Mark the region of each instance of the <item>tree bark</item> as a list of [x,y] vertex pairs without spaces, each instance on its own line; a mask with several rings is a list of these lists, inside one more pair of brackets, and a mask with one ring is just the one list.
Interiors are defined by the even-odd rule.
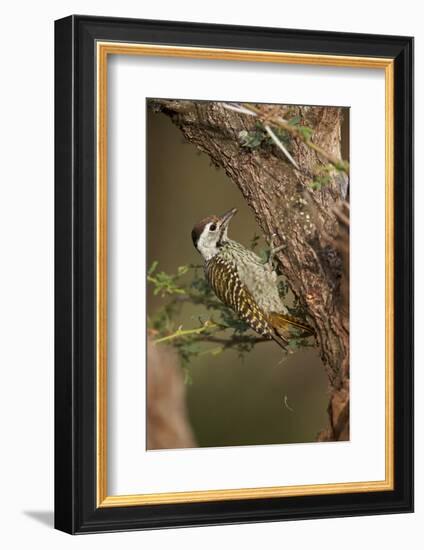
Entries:
[[[298,137],[289,135],[290,153],[299,168],[297,168],[272,141],[265,141],[258,147],[244,147],[241,141],[246,132],[254,132],[257,118],[230,110],[221,103],[172,100],[158,100],[152,103],[152,107],[168,115],[181,130],[186,139],[208,155],[216,166],[222,167],[243,194],[266,238],[276,246],[286,245],[277,255],[279,270],[285,277],[294,295],[299,299],[316,331],[316,339],[329,380],[329,425],[317,436],[318,440],[349,440],[349,365],[348,246],[349,224],[347,203],[343,199],[345,184],[341,173],[336,170],[327,172],[326,184],[320,189],[311,190],[311,181],[328,167],[328,160]],[[259,106],[261,119],[265,124],[276,117],[296,116],[301,125],[313,128],[312,142],[336,158],[341,158],[341,109],[330,107],[263,106]]]
[[147,450],[168,449],[189,448],[197,446],[189,420],[186,401],[186,389],[177,354],[172,352],[169,347],[158,347],[148,340],[147,383]]

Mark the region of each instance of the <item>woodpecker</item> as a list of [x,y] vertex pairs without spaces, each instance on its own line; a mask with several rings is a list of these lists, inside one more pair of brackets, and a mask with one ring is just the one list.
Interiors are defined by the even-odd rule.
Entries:
[[262,336],[275,341],[284,349],[294,333],[309,336],[314,334],[314,330],[306,324],[289,315],[286,307],[283,303],[278,291],[278,285],[277,274],[273,268],[272,257],[279,250],[272,247],[270,257],[267,264],[252,251],[246,248],[237,242],[228,238],[228,229],[230,221],[238,210],[233,208],[220,217],[214,215],[205,218],[195,225],[192,231],[193,244],[204,259],[205,276],[216,295],[223,303],[232,309],[255,331]]

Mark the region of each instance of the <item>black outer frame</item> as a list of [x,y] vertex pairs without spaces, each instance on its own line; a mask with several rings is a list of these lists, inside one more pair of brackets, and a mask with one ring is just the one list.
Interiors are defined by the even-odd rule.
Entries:
[[[138,529],[239,523],[407,512],[413,511],[413,38],[407,37],[296,30],[82,16],[71,16],[55,22],[55,527],[71,534]],[[385,57],[395,59],[395,320],[395,491],[180,504],[96,508],[96,168],[95,44],[97,40],[308,53],[371,57]]]

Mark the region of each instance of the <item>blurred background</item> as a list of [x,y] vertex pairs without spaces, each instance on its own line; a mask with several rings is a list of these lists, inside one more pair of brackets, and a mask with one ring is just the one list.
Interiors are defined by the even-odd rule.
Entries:
[[[190,383],[185,385],[185,414],[191,427],[194,439],[193,446],[206,447],[313,442],[318,432],[325,428],[327,421],[327,378],[316,348],[300,349],[287,358],[273,341],[259,344],[241,359],[235,351],[227,350],[216,356],[208,354],[197,356],[188,366]],[[196,222],[211,214],[220,214],[235,206],[238,211],[230,226],[229,236],[249,248],[254,234],[262,235],[260,229],[237,187],[222,170],[213,166],[207,156],[185,141],[183,135],[167,116],[147,108],[147,140],[148,148],[147,179],[147,266],[158,260],[160,270],[173,273],[182,265],[203,263],[191,240],[191,230]],[[202,312],[202,307],[187,304],[182,311],[181,322],[184,328],[193,328],[199,325],[198,319]],[[148,285],[147,312],[150,317],[163,305],[164,299],[153,295],[152,288]],[[148,408],[155,393],[148,390]],[[267,246],[261,238],[258,248]],[[343,134],[348,135],[348,128],[346,124]],[[156,344],[156,348],[169,344]],[[152,435],[153,426],[147,429]],[[344,147],[344,159],[348,149]]]

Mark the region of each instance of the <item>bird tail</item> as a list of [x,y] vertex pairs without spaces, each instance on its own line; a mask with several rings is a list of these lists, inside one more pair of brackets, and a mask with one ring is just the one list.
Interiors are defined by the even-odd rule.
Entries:
[[281,347],[286,351],[287,351],[287,347],[288,343],[289,343],[287,339],[281,336],[276,332],[275,333],[271,333],[271,338]]
[[269,320],[279,337],[286,341],[290,338],[295,336],[300,337],[308,337],[314,335],[315,333],[314,329],[303,321],[301,321],[294,317],[287,314],[284,314],[273,312],[269,316]]

